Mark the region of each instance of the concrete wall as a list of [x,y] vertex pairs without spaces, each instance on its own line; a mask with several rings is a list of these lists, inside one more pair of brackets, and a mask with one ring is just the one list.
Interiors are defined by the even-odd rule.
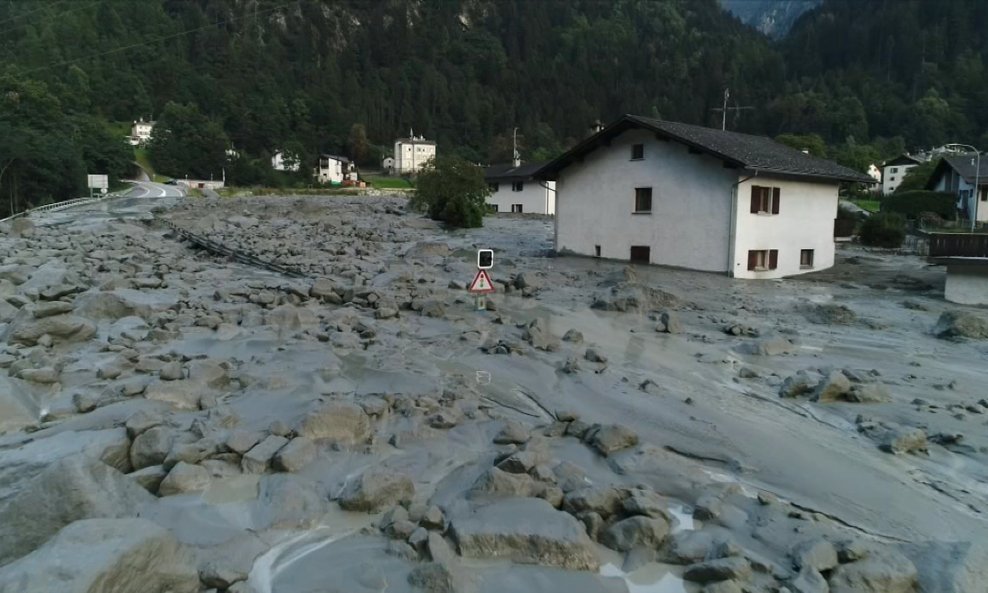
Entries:
[[[833,232],[838,204],[838,185],[785,180],[760,175],[741,183],[737,191],[737,209],[732,274],[739,278],[764,279],[794,275],[827,268],[833,266],[835,247]],[[754,214],[750,212],[751,190],[752,185],[780,188],[779,214]],[[748,270],[748,250],[779,250],[777,269],[753,272]],[[800,252],[804,249],[814,249],[813,268],[800,268]]]
[[[651,263],[726,273],[729,267],[729,240],[732,186],[738,178],[738,171],[723,167],[720,160],[705,155],[691,154],[683,144],[658,140],[654,134],[641,130],[629,130],[614,139],[609,147],[602,146],[562,171],[557,182],[556,227],[556,250],[594,256],[596,244],[601,247],[601,257],[628,260],[632,245],[649,246]],[[635,214],[635,187],[652,187],[652,214]],[[644,143],[644,160],[631,160],[631,145]]]
[[882,173],[882,184],[881,182],[882,193],[886,195],[893,193],[905,177],[908,170],[916,166],[914,163],[909,165],[895,165],[884,167]]
[[945,286],[945,299],[951,302],[970,305],[988,305],[988,266],[978,266],[948,265]]
[[[499,213],[511,213],[513,204],[521,204],[523,213],[544,214],[555,214],[555,182],[542,182],[535,180],[530,180],[523,183],[522,191],[514,191],[510,181],[498,181],[498,190],[490,195],[485,201],[489,204],[496,205]],[[543,187],[543,183],[549,188]]]
[[396,174],[404,174],[417,172],[425,163],[436,156],[436,144],[426,144],[415,142],[396,142],[394,148],[395,170]]

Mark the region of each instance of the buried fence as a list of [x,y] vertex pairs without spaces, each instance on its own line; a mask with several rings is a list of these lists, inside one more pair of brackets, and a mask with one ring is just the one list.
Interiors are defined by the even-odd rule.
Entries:
[[166,226],[185,240],[214,254],[224,256],[241,263],[261,268],[295,278],[302,278],[306,275],[285,265],[262,259],[252,254],[234,249],[182,228],[167,220],[159,220]]

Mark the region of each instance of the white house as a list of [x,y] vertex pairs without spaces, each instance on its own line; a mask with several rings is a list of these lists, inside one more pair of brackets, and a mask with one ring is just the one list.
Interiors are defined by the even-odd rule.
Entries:
[[395,172],[395,164],[396,162],[394,158],[390,156],[383,158],[381,166],[382,172],[388,175],[393,175]]
[[151,140],[155,122],[151,121],[145,122],[142,117],[140,120],[133,122],[129,139],[130,144],[135,145],[143,145]]
[[436,143],[425,139],[421,136],[417,137],[410,131],[409,137],[396,139],[394,146],[394,172],[400,175],[417,173],[425,163],[436,156]]
[[881,190],[884,195],[892,194],[901,183],[909,170],[921,163],[928,161],[930,159],[917,155],[904,154],[882,164],[882,169]]
[[297,155],[278,150],[271,158],[271,166],[273,170],[297,172],[300,168],[300,160]]
[[[988,222],[988,157],[982,156],[979,163],[978,155],[971,153],[966,154],[956,154],[944,156],[938,163],[927,184],[927,189],[936,191],[954,193],[957,197],[957,207],[962,217],[970,221],[970,213],[976,209],[977,220],[981,222]],[[978,187],[978,198],[975,203],[974,190],[976,178]],[[976,169],[980,164],[980,170]]]
[[535,177],[556,181],[555,251],[724,273],[737,278],[776,278],[828,268],[834,261],[834,225],[838,203],[838,186],[843,182],[873,183],[872,178],[832,162],[805,154],[769,138],[626,115],[542,168]]
[[354,170],[353,165],[349,159],[345,157],[334,155],[322,154],[319,158],[319,163],[314,175],[316,179],[319,183],[342,183],[345,179],[349,179]]
[[538,179],[534,175],[546,163],[531,163],[523,165],[517,160],[511,164],[491,166],[485,169],[485,180],[493,191],[486,201],[492,211],[502,213],[518,213],[555,214],[555,182]]

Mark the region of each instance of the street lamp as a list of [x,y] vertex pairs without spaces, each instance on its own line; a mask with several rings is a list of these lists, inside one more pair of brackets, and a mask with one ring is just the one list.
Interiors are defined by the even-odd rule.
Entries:
[[973,207],[971,210],[971,232],[974,232],[977,219],[978,202],[980,198],[979,193],[980,154],[979,150],[973,146],[965,144],[956,143],[952,143],[945,146],[947,148],[955,147],[968,148],[974,151],[976,155],[975,176],[973,194]]

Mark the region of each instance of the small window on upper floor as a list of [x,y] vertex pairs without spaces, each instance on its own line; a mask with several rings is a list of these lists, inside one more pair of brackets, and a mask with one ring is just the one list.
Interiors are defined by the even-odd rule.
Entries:
[[644,144],[633,144],[631,148],[631,160],[643,160],[644,156]]
[[513,182],[512,185],[512,191],[516,192],[520,192],[523,191],[524,186],[524,182]]
[[752,186],[751,193],[750,212],[758,214],[779,214],[781,194],[780,188],[776,187]]
[[644,188],[635,188],[635,206],[634,213],[651,213],[652,209],[652,187],[646,187]]

